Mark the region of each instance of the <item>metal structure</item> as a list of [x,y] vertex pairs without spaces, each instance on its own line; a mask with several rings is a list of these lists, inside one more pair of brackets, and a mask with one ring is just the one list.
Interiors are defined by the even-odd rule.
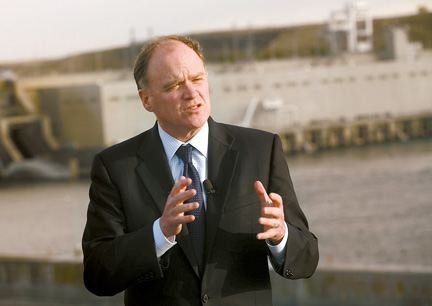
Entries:
[[341,35],[346,38],[346,48],[349,53],[363,53],[372,51],[373,47],[372,39],[373,37],[373,26],[371,14],[370,15],[368,4],[362,1],[348,2],[345,9],[341,11],[335,11],[331,13],[328,25],[330,43],[333,54],[337,54],[340,48],[338,44],[338,40]]
[[0,72],[0,178],[16,175],[25,177],[32,176],[51,178],[63,178],[71,176],[66,166],[55,163],[43,157],[50,156],[61,148],[57,141],[53,136],[51,132],[51,122],[49,116],[38,114],[34,111],[33,105],[27,96],[17,83],[14,75],[8,72]]

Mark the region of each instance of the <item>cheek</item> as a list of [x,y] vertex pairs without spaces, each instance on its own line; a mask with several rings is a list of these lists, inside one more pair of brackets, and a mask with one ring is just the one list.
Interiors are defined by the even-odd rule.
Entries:
[[155,108],[157,107],[161,112],[173,114],[178,112],[180,108],[180,103],[176,102],[179,101],[178,97],[173,94],[169,96],[159,100],[156,103]]
[[210,95],[208,90],[205,94],[204,98],[209,109],[210,109]]

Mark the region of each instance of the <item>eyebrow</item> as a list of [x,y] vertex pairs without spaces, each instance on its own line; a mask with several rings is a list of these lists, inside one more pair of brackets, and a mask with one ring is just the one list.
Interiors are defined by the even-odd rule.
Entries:
[[[173,87],[177,85],[181,84],[185,82],[184,78],[178,78],[180,79],[175,79],[169,82],[163,86],[163,90],[166,91],[167,91]],[[202,77],[206,74],[202,72],[198,72],[198,73],[192,76],[191,78],[192,80],[196,78]]]
[[163,86],[163,90],[166,91],[167,91],[173,87],[179,84],[184,83],[184,79],[174,79],[174,80],[169,82]]
[[193,78],[191,79],[194,79],[198,77],[202,77],[206,74],[203,72],[199,72],[191,77]]

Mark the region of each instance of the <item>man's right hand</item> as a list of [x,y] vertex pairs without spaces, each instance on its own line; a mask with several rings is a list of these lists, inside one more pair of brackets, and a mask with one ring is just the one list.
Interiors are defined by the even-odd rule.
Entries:
[[195,215],[185,215],[184,213],[199,208],[199,203],[195,202],[184,204],[182,203],[196,194],[196,189],[185,190],[192,183],[192,179],[181,176],[178,182],[173,187],[167,199],[163,214],[160,219],[160,226],[162,231],[166,238],[172,242],[174,241],[174,237],[180,233],[182,228],[182,225],[188,223],[195,221]]

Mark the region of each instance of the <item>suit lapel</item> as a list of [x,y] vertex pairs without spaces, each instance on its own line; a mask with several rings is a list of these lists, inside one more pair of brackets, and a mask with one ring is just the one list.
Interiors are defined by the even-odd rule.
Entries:
[[[143,143],[138,152],[138,156],[143,160],[136,168],[137,173],[159,209],[161,214],[163,213],[167,198],[175,182],[172,177],[172,175],[158,131],[157,124],[149,132],[149,136],[145,138]],[[188,260],[198,276],[199,276],[199,272],[189,235],[188,230],[186,225],[184,225],[179,235],[177,235],[176,239],[179,245],[185,254]]]
[[164,210],[165,203],[168,195],[174,184],[174,181],[169,166],[157,128],[156,124],[149,132],[149,136],[145,138],[138,152],[138,156],[143,160],[136,168],[136,172],[143,182],[154,201],[162,214]]
[[207,261],[213,245],[214,240],[219,224],[220,219],[223,211],[227,195],[231,186],[231,182],[236,165],[238,156],[238,151],[230,148],[236,139],[224,129],[220,124],[216,123],[209,117],[209,134],[208,157],[208,175],[211,182],[218,190],[217,194],[207,196],[206,227],[206,254],[205,260]]

